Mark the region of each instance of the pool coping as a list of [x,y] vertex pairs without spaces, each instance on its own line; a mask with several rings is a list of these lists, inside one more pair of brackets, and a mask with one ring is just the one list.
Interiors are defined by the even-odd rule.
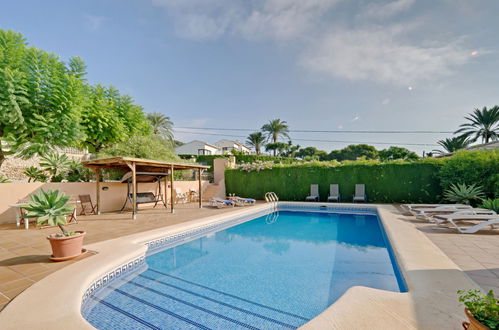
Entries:
[[[457,329],[465,316],[455,294],[458,289],[478,289],[477,285],[423,234],[412,225],[402,220],[395,207],[388,205],[364,204],[338,204],[291,202],[279,202],[280,206],[293,205],[312,208],[323,206],[334,209],[343,208],[347,211],[363,209],[375,210],[378,214],[409,291],[405,294],[362,287],[352,287],[337,301],[323,312],[302,327],[308,329],[382,328],[387,329],[406,328],[429,329],[434,328]],[[268,213],[272,208],[272,204],[261,204],[222,214],[100,242],[85,247],[99,253],[61,269],[31,286],[8,304],[0,314],[0,324],[6,329],[30,328],[45,329],[71,328],[76,329],[95,329],[81,316],[81,308],[84,298],[108,282],[142,265],[149,246],[155,246],[151,242],[169,243],[167,238],[186,236],[186,232],[196,232],[200,235],[224,227],[229,227],[249,216],[259,213]],[[56,309],[52,306],[65,306]]]

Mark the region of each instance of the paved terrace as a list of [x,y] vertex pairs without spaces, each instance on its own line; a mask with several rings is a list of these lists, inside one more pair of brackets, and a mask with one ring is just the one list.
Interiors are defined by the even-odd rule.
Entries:
[[[15,224],[0,225],[1,238],[0,243],[0,310],[12,299],[35,282],[60,269],[83,258],[92,257],[92,252],[71,261],[56,263],[49,260],[50,246],[45,238],[48,234],[59,230],[55,228],[33,229],[27,230],[15,228]],[[499,294],[499,230],[485,231],[475,234],[456,234],[453,230],[442,228],[401,215],[399,220],[409,222],[422,231],[445,253],[479,285],[485,290],[492,289]],[[178,205],[174,215],[163,209],[146,209],[140,212],[138,220],[130,220],[130,213],[104,213],[106,214],[79,217],[79,223],[67,227],[71,230],[86,230],[85,244],[89,244],[135,233],[176,224],[221,213],[232,212],[234,208],[217,209],[206,207],[199,209],[197,203]]]

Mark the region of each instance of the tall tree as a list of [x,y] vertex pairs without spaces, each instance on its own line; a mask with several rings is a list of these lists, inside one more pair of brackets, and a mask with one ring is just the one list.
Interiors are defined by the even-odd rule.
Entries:
[[133,103],[132,98],[126,95],[121,95],[118,90],[112,87],[106,87],[99,84],[88,88],[87,86],[85,102],[81,112],[81,126],[85,136],[82,145],[87,148],[92,152],[98,152],[102,149],[110,146],[115,143],[136,135],[150,135],[151,128],[141,107]]
[[487,107],[483,107],[482,110],[476,109],[465,118],[468,122],[460,125],[461,128],[456,131],[455,134],[459,133],[471,139],[471,143],[481,139],[483,143],[487,143],[491,140],[497,140],[499,137],[499,106],[495,106],[487,110]]
[[[75,144],[81,137],[79,126],[79,112],[85,67],[80,58],[72,58],[67,66],[56,56],[33,47],[28,47],[22,35],[11,31],[0,30],[0,142],[8,143],[10,152],[20,152],[22,156],[28,157],[37,153],[45,153],[52,146],[66,146]],[[0,147],[0,166],[6,154]]]
[[168,116],[157,112],[147,114],[147,118],[152,128],[152,133],[164,139],[169,141],[173,141],[174,137],[173,132],[173,123]]
[[[279,143],[278,142],[279,137],[289,138],[289,127],[286,122],[279,119],[273,119],[275,120],[270,120],[267,124],[263,125],[261,129],[266,135],[268,140],[273,142],[273,144]],[[277,149],[273,149],[273,153],[275,157]]]
[[261,148],[265,146],[265,144],[266,138],[262,132],[260,132],[250,133],[246,141],[248,145],[252,146],[255,150],[255,151],[258,156],[261,152]]
[[470,143],[470,139],[469,141],[468,137],[463,135],[464,136],[459,136],[451,138],[447,138],[443,140],[439,140],[437,143],[442,147],[445,149],[443,150],[433,150],[432,152],[437,154],[441,154],[450,153],[466,148]]
[[405,148],[393,146],[392,146],[387,149],[382,149],[384,150],[379,151],[379,158],[384,161],[389,160],[395,160],[399,159],[408,160],[415,160],[419,158],[419,156],[415,153]]
[[340,150],[334,150],[328,155],[328,159],[341,161],[346,160],[356,160],[361,157],[364,157],[368,159],[374,159],[378,158],[378,152],[375,147],[369,145],[363,144],[356,145],[350,145]]

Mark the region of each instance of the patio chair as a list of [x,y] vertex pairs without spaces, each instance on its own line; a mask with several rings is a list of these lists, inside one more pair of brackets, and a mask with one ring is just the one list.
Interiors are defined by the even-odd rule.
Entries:
[[353,202],[367,202],[367,196],[365,192],[365,185],[363,184],[356,184],[355,187],[355,193],[353,196]]
[[[450,225],[454,228],[460,233],[467,234],[475,233],[480,230],[484,228],[489,226],[493,229],[495,229],[494,225],[499,224],[499,215],[495,214],[494,215],[478,214],[466,214],[466,212],[457,212],[453,214],[443,215],[434,215],[435,221],[438,225]],[[469,222],[472,221],[478,221],[481,223],[474,224],[467,228],[458,226],[456,223],[459,222]]]
[[305,201],[314,201],[318,202],[320,200],[319,189],[319,185],[317,184],[311,184],[310,187],[310,195],[306,197]]
[[330,191],[329,195],[327,199],[328,202],[339,202],[340,200],[339,185],[337,184],[330,184]]
[[226,207],[234,207],[236,203],[234,201],[230,200],[226,200],[219,198],[212,198],[210,201],[210,206],[219,208]]
[[80,215],[87,215],[86,210],[87,207],[90,211],[88,212],[91,214],[96,214],[96,205],[93,204],[90,195],[86,194],[87,195],[78,195],[78,199],[80,200],[81,206],[81,210]]

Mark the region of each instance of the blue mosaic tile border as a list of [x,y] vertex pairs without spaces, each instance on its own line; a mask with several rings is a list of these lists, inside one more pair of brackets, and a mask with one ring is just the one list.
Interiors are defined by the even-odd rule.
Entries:
[[360,205],[337,205],[329,203],[307,203],[283,202],[279,202],[278,206],[278,210],[283,211],[295,211],[318,212],[350,213],[363,214],[367,214],[378,215],[377,210],[375,206],[358,204]]
[[82,298],[82,305],[88,298],[88,297],[98,290],[119,278],[120,278],[144,265],[145,265],[145,255],[142,255],[127,262],[119,266],[108,272],[104,275],[100,277],[91,284],[87,289],[84,294]]

